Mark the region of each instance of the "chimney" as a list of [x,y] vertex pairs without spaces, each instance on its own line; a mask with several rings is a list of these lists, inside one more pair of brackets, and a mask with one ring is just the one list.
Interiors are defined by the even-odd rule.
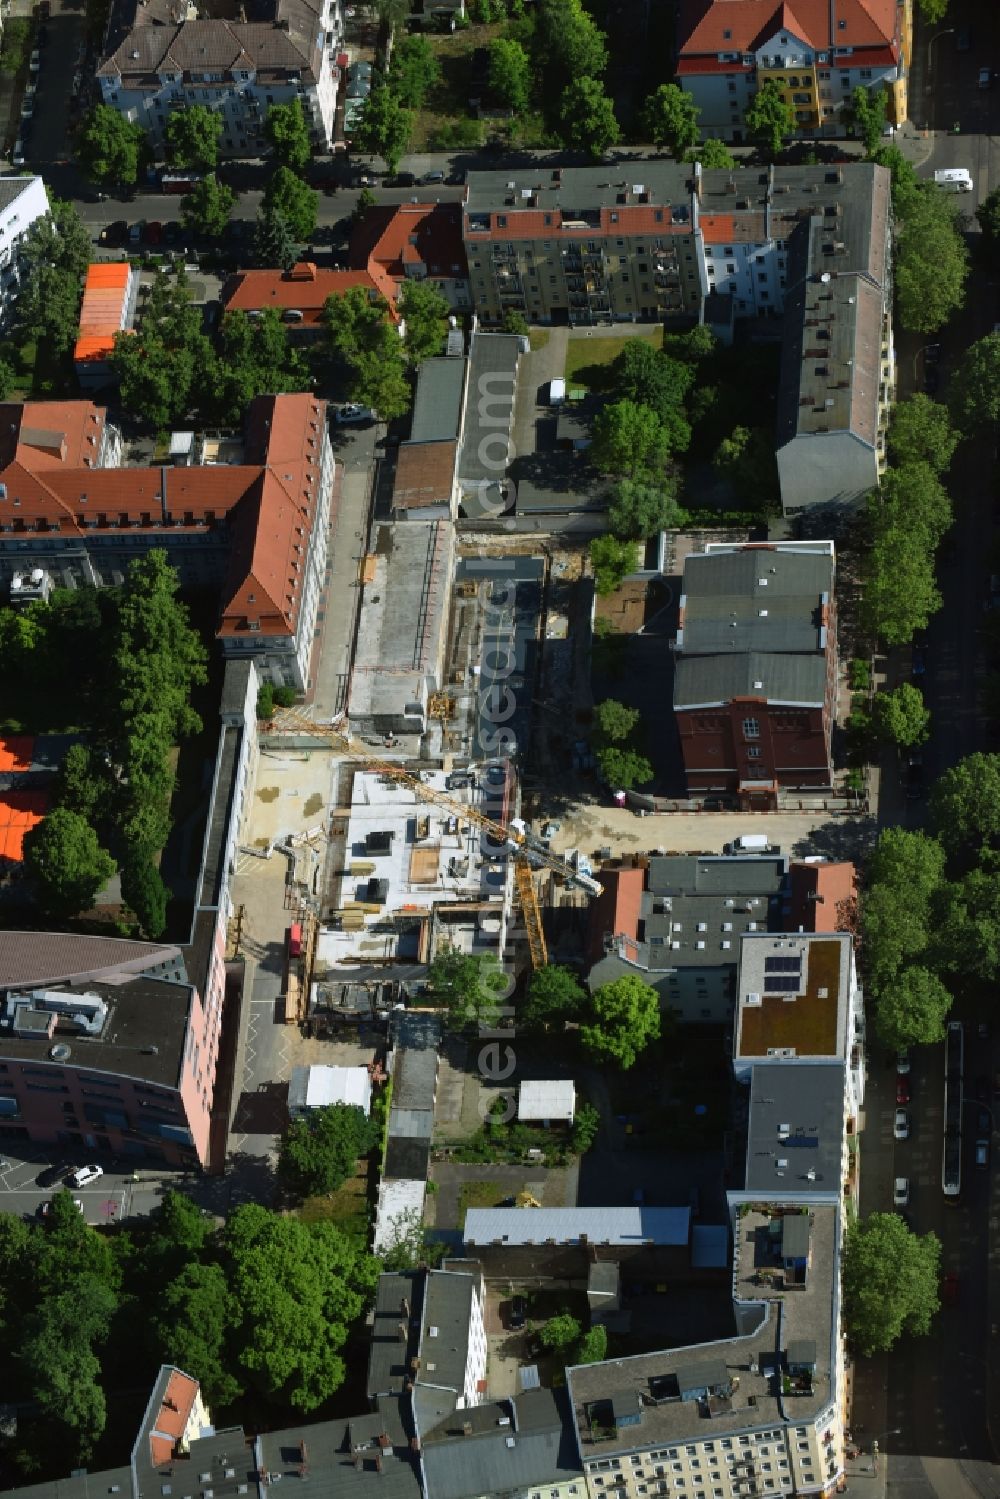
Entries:
[[390,1436],[385,1432],[381,1432],[378,1437],[378,1441],[379,1447],[383,1450],[389,1450],[392,1446],[392,1442]]
[[408,1299],[404,1296],[401,1300],[400,1305],[400,1315],[408,1319],[410,1315],[410,1304]]
[[410,1440],[409,1444],[411,1452],[418,1455],[421,1449],[420,1444],[420,1440],[418,1436],[414,1436]]
[[468,1436],[472,1434],[472,1423],[469,1421],[464,1421],[462,1429],[463,1436]]

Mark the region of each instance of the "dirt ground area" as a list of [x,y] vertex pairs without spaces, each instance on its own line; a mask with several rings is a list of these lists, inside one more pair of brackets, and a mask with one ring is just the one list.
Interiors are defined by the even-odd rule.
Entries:
[[567,805],[561,813],[559,830],[552,838],[552,847],[561,854],[576,848],[592,858],[599,850],[610,849],[610,856],[648,851],[721,853],[725,844],[746,833],[765,833],[770,843],[788,854],[825,853],[848,856],[870,846],[876,833],[874,819],[867,816],[833,816],[825,810],[772,813],[699,812],[651,813],[643,816],[596,799]]
[[247,841],[250,846],[260,848],[326,824],[329,808],[335,801],[337,767],[333,754],[323,749],[315,751],[275,751],[264,748],[261,753],[257,769],[254,804]]

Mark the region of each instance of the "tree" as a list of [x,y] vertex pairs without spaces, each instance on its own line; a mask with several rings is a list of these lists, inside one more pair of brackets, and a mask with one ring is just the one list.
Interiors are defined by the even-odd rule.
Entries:
[[18,255],[21,285],[17,296],[24,296],[25,274],[42,265],[64,270],[78,280],[83,277],[93,257],[93,245],[89,231],[83,222],[76,207],[71,201],[51,197],[48,214],[34,221],[19,244]]
[[626,399],[615,402],[603,408],[594,419],[590,455],[596,467],[603,472],[633,478],[646,474],[661,474],[668,456],[667,435],[660,417],[651,408]]
[[315,231],[318,209],[318,195],[310,186],[287,167],[280,166],[269,181],[262,200],[262,211],[271,211],[280,214],[293,237],[300,242],[310,240]]
[[386,85],[376,85],[372,90],[364,104],[354,134],[354,144],[383,157],[390,174],[394,174],[409,144],[413,125],[413,116],[400,102],[396,95]]
[[171,893],[165,884],[159,870],[146,849],[141,848],[126,854],[121,873],[122,900],[134,914],[145,937],[156,941],[167,927],[167,906]]
[[360,355],[355,363],[354,374],[350,389],[351,398],[360,404],[370,407],[384,421],[391,421],[405,414],[410,405],[412,393],[399,352],[399,340],[391,330],[386,330],[387,336],[382,347],[383,353],[367,353]]
[[190,193],[182,197],[181,212],[186,228],[194,235],[214,238],[220,236],[225,229],[236,201],[236,194],[228,185],[219,182],[214,173],[209,173],[195,183]]
[[89,1277],[80,1276],[72,1286],[57,1290],[38,1302],[23,1320],[17,1356],[25,1377],[25,1389],[43,1414],[67,1429],[78,1443],[80,1452],[90,1454],[106,1423],[106,1403],[98,1381],[101,1370],[92,1345],[105,1337],[115,1306],[114,1292]]
[[530,1030],[555,1033],[563,1032],[568,1021],[577,1018],[586,1005],[586,993],[572,969],[556,964],[547,964],[534,970],[529,980],[526,998],[521,1013],[524,1024]]
[[411,365],[416,365],[427,358],[442,352],[448,328],[449,304],[441,292],[430,281],[406,280],[400,294],[397,310],[405,323],[403,346]]
[[536,76],[544,76],[547,96],[555,100],[570,82],[586,78],[599,78],[607,67],[606,39],[584,8],[580,0],[540,0],[535,9],[535,23],[532,35],[533,60]]
[[20,254],[21,282],[14,310],[15,325],[18,337],[43,343],[59,356],[71,350],[79,331],[79,313],[83,278],[92,256],[92,241],[74,205],[54,198],[48,215],[35,221],[25,235]]
[[874,152],[880,143],[885,126],[888,101],[888,94],[883,86],[874,91],[858,84],[854,89],[851,98],[851,114],[854,128],[862,141],[867,154]]
[[538,1334],[539,1340],[549,1351],[557,1354],[566,1351],[579,1341],[581,1330],[581,1325],[577,1318],[568,1313],[560,1313],[550,1318],[541,1328]]
[[751,137],[768,157],[773,159],[780,153],[784,138],[792,133],[795,127],[795,119],[792,106],[785,101],[776,82],[770,78],[759,89],[746,108],[744,116],[745,127]]
[[626,399],[649,408],[654,411],[664,425],[670,427],[671,447],[682,450],[688,446],[690,431],[684,437],[671,424],[678,415],[683,417],[685,401],[694,382],[695,372],[690,363],[654,348],[645,338],[627,339],[623,349],[611,366],[612,393],[619,399]]
[[892,1050],[912,1045],[934,1044],[944,1039],[946,1027],[945,1022],[952,1003],[952,996],[938,977],[925,967],[914,966],[902,969],[890,985],[880,991],[876,1002],[875,1021],[880,1040]]
[[253,245],[254,259],[260,267],[280,269],[284,271],[290,270],[297,258],[297,247],[287,220],[279,210],[272,208],[262,208],[256,221]]
[[308,389],[309,375],[306,360],[301,350],[287,339],[287,331],[276,308],[263,308],[259,317],[252,320],[241,310],[230,311],[223,319],[219,334],[220,351],[216,406],[218,420],[237,424],[252,400],[261,394],[293,392]]
[[204,332],[201,310],[193,304],[186,278],[182,275],[175,280],[158,273],[151,290],[143,319],[137,331],[116,334],[112,362],[119,381],[121,405],[128,411],[161,430],[189,416],[211,393],[216,383],[214,350]]
[[599,1323],[582,1335],[573,1354],[572,1363],[576,1366],[602,1362],[607,1358],[607,1328]]
[[898,229],[894,263],[894,276],[898,314],[902,327],[910,332],[930,333],[939,328],[963,305],[969,266],[967,249],[958,223],[958,212],[951,199],[933,184],[922,184],[907,195],[905,207],[900,210],[898,194],[894,197],[901,225]]
[[512,988],[505,973],[492,955],[477,955],[467,954],[452,946],[445,946],[437,953],[428,970],[427,984],[435,1003],[443,1006],[449,1013],[449,1023],[459,1030],[470,1024],[488,1027],[493,1026],[501,1014],[502,1003]]
[[894,210],[901,215],[920,185],[913,165],[896,144],[882,144],[869,154],[869,159],[874,163],[885,167],[890,172]]
[[682,160],[686,152],[698,145],[700,133],[698,122],[700,111],[692,96],[675,83],[659,85],[644,103],[642,114],[643,129],[658,149],[667,149],[676,161]]
[[559,130],[562,141],[568,148],[586,151],[597,161],[620,139],[620,132],[612,101],[597,78],[580,77],[568,84],[562,94],[559,107]]
[[945,18],[948,6],[948,0],[918,0],[918,4],[923,20],[930,25],[936,24]]
[[582,1155],[589,1151],[597,1137],[600,1128],[601,1118],[599,1110],[591,1104],[581,1102],[577,1107],[572,1130],[572,1147],[575,1153]]
[[627,741],[635,732],[640,722],[641,715],[637,709],[631,708],[614,699],[606,699],[596,706],[595,715],[600,743],[621,743]]
[[516,40],[500,37],[492,41],[489,48],[488,81],[490,93],[516,115],[523,115],[528,110],[532,83],[531,63],[525,48]]
[[866,871],[867,879],[860,903],[862,960],[872,990],[879,993],[892,983],[904,964],[919,958],[927,948],[930,934],[932,906],[944,882],[945,854],[939,842],[925,834],[900,828],[889,828],[881,834],[869,858]]
[[86,744],[78,742],[69,747],[58,772],[54,797],[56,804],[77,814],[86,821],[92,823],[97,820],[101,806],[108,794],[108,779],[94,751]]
[[300,100],[296,98],[287,103],[270,105],[264,124],[264,131],[276,162],[296,173],[302,172],[309,163],[312,152],[312,145],[309,126],[305,118]]
[[901,1217],[894,1213],[877,1213],[862,1221],[850,1222],[846,1230],[842,1261],[844,1312],[849,1337],[856,1350],[864,1356],[889,1350],[903,1334],[926,1336],[939,1306],[940,1246],[935,1234],[913,1235]]
[[399,1272],[418,1269],[423,1266],[436,1267],[447,1252],[447,1245],[441,1241],[431,1239],[422,1222],[422,1213],[416,1208],[401,1211],[394,1216],[389,1226],[390,1237],[384,1244],[380,1254],[383,1270]]
[[894,406],[888,436],[888,449],[894,464],[901,465],[914,461],[922,462],[939,474],[947,470],[961,436],[951,424],[947,409],[923,393],[916,393]]
[[351,287],[341,295],[333,294],[326,299],[320,319],[326,328],[332,348],[349,364],[363,353],[381,353],[389,311],[387,302],[380,297],[372,298],[363,287]]
[[940,969],[994,984],[1000,971],[1000,874],[992,869],[972,869],[958,881],[945,887],[938,914],[939,923],[935,945]]
[[77,160],[81,169],[90,180],[98,184],[108,186],[117,184],[126,188],[134,186],[138,177],[141,160],[147,149],[146,137],[142,127],[128,120],[112,106],[98,103],[90,110],[83,123],[78,139]]
[[218,1264],[194,1262],[184,1267],[174,1279],[159,1287],[153,1301],[150,1329],[154,1353],[160,1362],[174,1364],[200,1381],[204,1398],[214,1406],[229,1404],[242,1393],[242,1386],[227,1368],[227,1339],[239,1320],[239,1313],[233,1302],[223,1269]]
[[350,1327],[372,1301],[380,1263],[359,1249],[329,1221],[306,1224],[295,1218],[273,1214],[257,1204],[243,1204],[231,1213],[221,1235],[230,1293],[241,1318],[230,1339],[237,1365],[236,1378],[242,1376],[265,1397],[304,1412],[314,1410],[340,1387],[347,1371],[342,1353]]
[[636,786],[648,784],[653,778],[654,773],[652,765],[646,757],[631,749],[624,749],[613,746],[599,749],[596,757],[603,777],[607,784],[617,790],[628,791]]
[[218,159],[218,148],[223,130],[222,116],[205,106],[196,104],[180,109],[172,109],[168,117],[165,134],[167,158],[172,166],[207,172],[215,171]]
[[292,1122],[282,1143],[278,1167],[279,1176],[286,1188],[299,1197],[329,1194],[337,1190],[356,1170],[358,1160],[374,1146],[376,1133],[373,1123],[359,1106],[338,1104],[310,1110],[307,1118]]
[[389,86],[400,104],[410,111],[422,108],[428,96],[441,80],[441,68],[436,53],[427,37],[419,33],[410,33],[399,38],[393,47],[389,71]]
[[685,153],[684,160],[693,163],[698,161],[705,170],[721,169],[726,170],[733,169],[738,163],[723,141],[710,137]]
[[186,1265],[198,1259],[209,1245],[213,1230],[212,1220],[192,1199],[177,1191],[167,1190],[149,1215],[146,1225],[147,1234],[141,1255],[144,1275],[150,1286],[158,1285],[179,1275]]
[[638,564],[636,543],[620,540],[611,534],[594,538],[589,545],[589,556],[594,573],[596,593],[600,596],[607,596],[614,593],[630,572],[634,571]]
[[1000,334],[993,333],[979,340],[964,352],[960,366],[951,380],[948,395],[949,406],[953,419],[962,432],[971,434],[983,425],[1000,423]]
[[780,491],[774,445],[771,435],[762,429],[738,425],[719,445],[713,458],[713,466],[719,475],[729,480],[735,492],[746,505],[764,514],[776,510],[780,505]]
[[629,479],[621,479],[613,488],[609,510],[609,523],[614,536],[635,540],[648,538],[666,529],[676,528],[687,523],[689,515],[677,502],[674,496],[667,488]]
[[945,849],[952,854],[996,846],[1000,838],[1000,754],[974,753],[943,773],[932,788],[930,799],[931,822]]
[[360,190],[351,218],[356,222],[361,222],[371,208],[376,206],[377,200],[373,191],[366,187]]
[[57,807],[24,836],[24,869],[37,885],[42,908],[57,918],[67,918],[91,907],[98,893],[117,870],[115,862],[99,842],[96,834],[82,816],[63,807]]
[[924,704],[923,696],[917,688],[908,683],[903,683],[891,691],[883,690],[876,693],[872,706],[872,723],[879,738],[891,741],[902,748],[911,748],[925,742],[929,734],[930,711]]
[[658,992],[635,975],[628,975],[599,988],[592,997],[593,1023],[580,1026],[580,1039],[595,1061],[614,1063],[624,1071],[629,1070],[650,1042],[661,1035],[661,1022]]
[[982,246],[987,259],[994,268],[1000,256],[1000,188],[996,188],[986,196],[975,211],[982,233]]
[[513,309],[508,309],[504,314],[501,321],[501,330],[505,333],[525,337],[529,336],[530,328],[526,318],[520,313]]

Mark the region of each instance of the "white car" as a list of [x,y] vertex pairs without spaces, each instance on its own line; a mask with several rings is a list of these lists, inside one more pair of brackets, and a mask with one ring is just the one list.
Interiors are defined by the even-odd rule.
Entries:
[[910,1117],[905,1109],[899,1108],[895,1110],[894,1123],[894,1138],[897,1140],[905,1140],[909,1138],[910,1132]]
[[95,1164],[87,1164],[74,1171],[69,1177],[67,1183],[73,1189],[83,1188],[103,1176],[103,1168]]
[[339,424],[360,424],[372,421],[375,415],[370,408],[354,403],[347,403],[334,413],[334,421]]
[[910,1186],[908,1178],[896,1178],[894,1182],[894,1192],[893,1203],[895,1208],[904,1208],[908,1206],[909,1202],[909,1194]]

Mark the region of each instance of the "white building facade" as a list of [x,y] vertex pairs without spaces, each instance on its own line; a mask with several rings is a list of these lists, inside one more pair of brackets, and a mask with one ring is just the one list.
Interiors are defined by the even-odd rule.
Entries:
[[0,177],[0,320],[6,320],[19,285],[21,271],[20,248],[24,238],[33,223],[49,213],[49,205],[43,179],[35,176]]

